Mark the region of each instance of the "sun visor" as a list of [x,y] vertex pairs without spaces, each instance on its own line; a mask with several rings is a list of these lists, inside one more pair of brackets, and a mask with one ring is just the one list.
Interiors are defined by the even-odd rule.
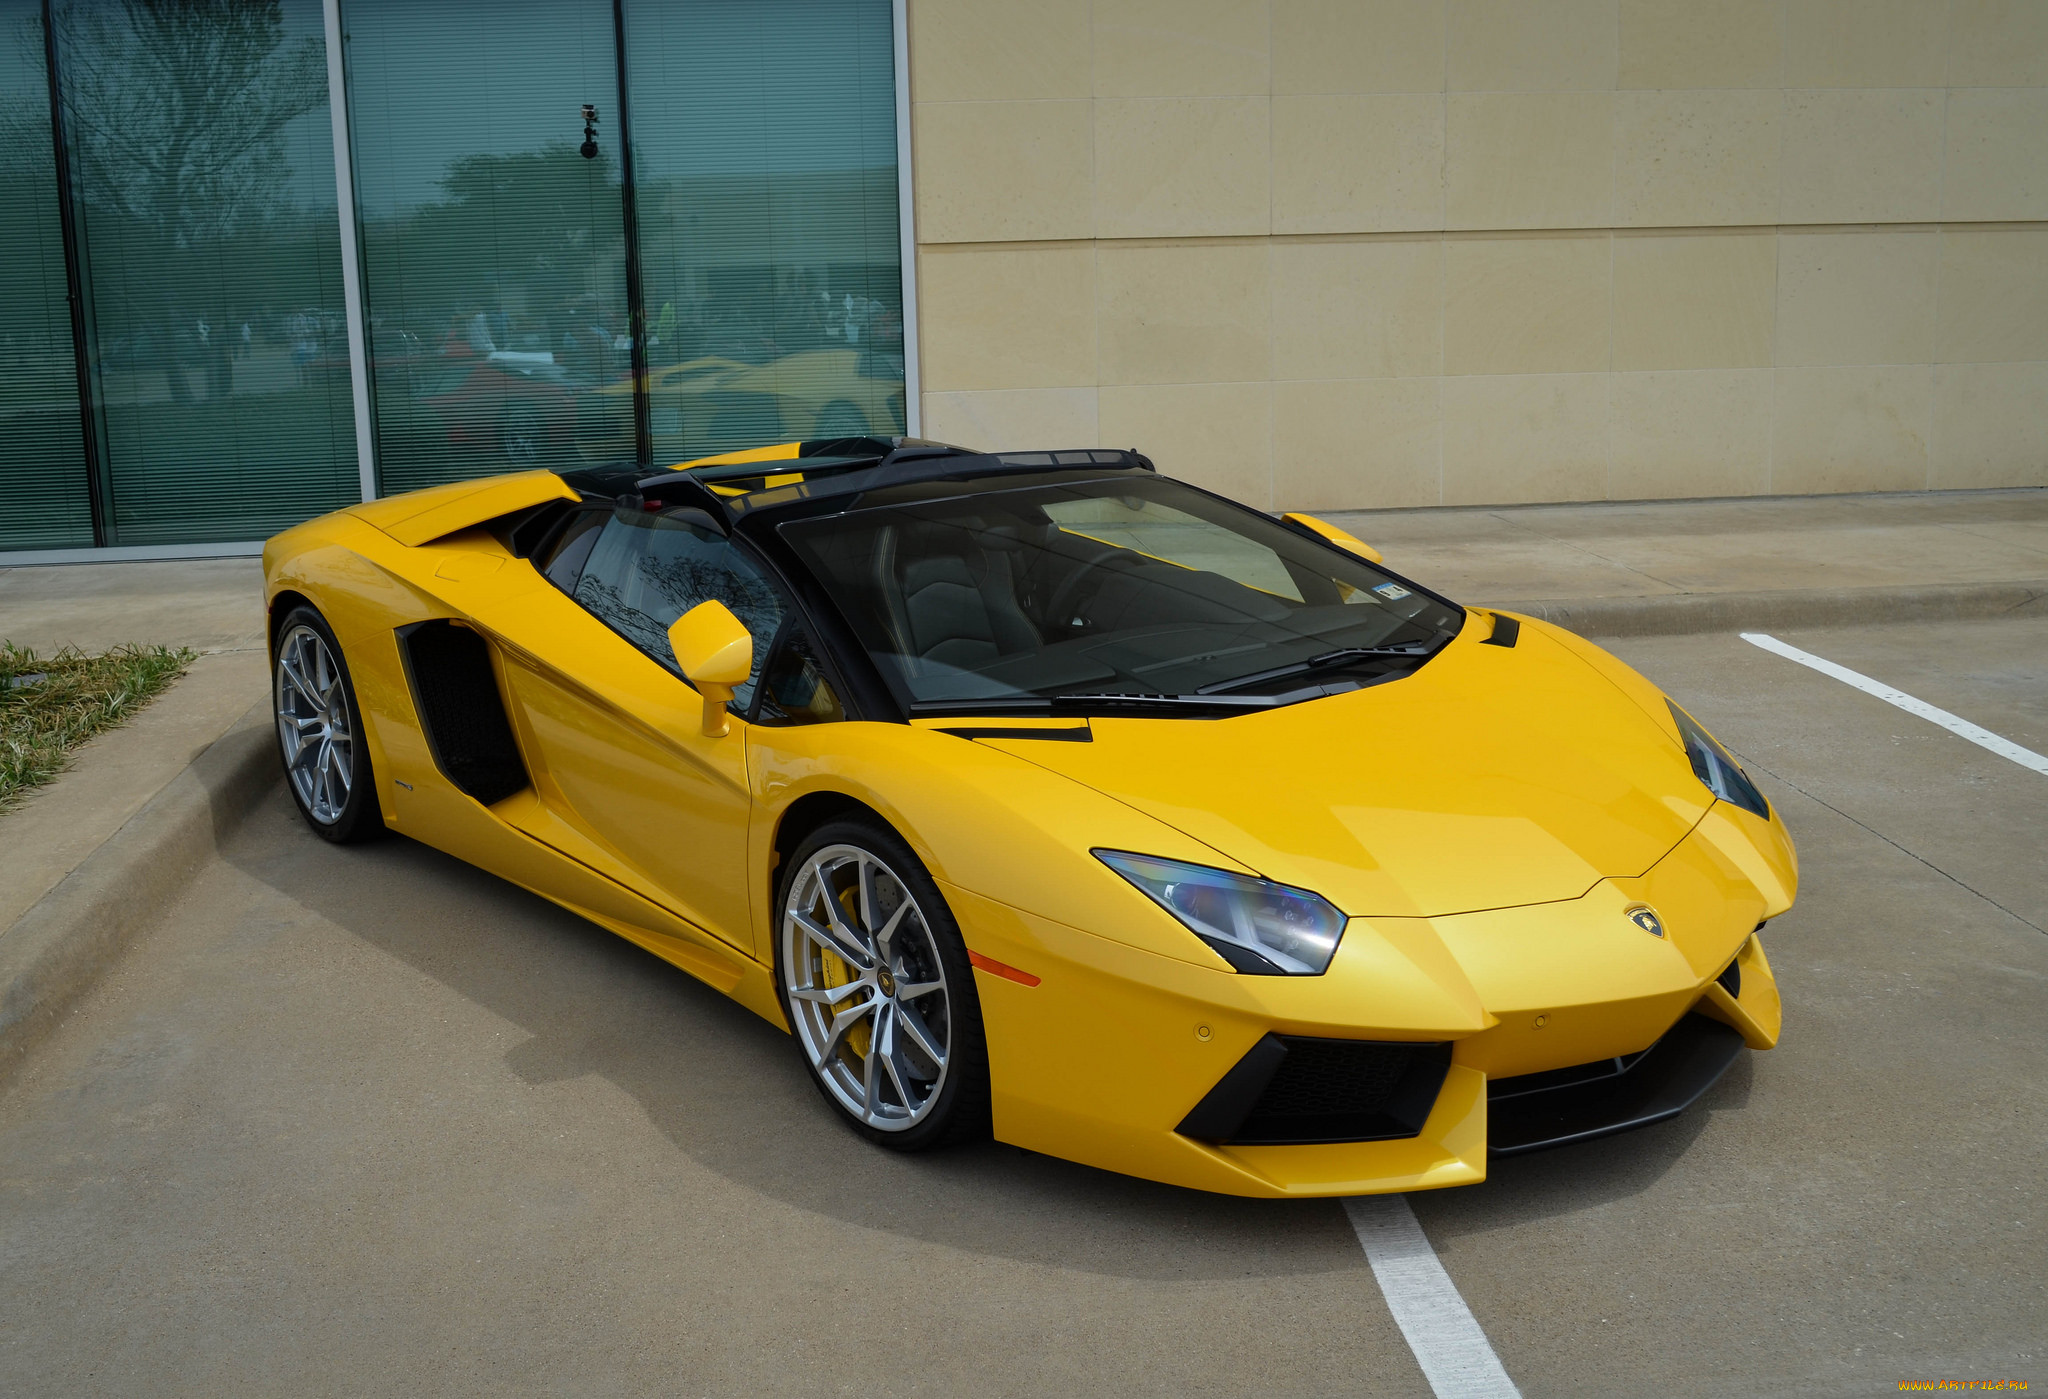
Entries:
[[538,470],[437,487],[350,507],[350,512],[407,546],[415,547],[549,500],[579,500],[577,492],[552,471]]

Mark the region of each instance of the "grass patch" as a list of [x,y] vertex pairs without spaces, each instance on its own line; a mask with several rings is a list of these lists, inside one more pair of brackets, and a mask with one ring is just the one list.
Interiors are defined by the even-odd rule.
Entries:
[[0,640],[0,812],[18,803],[28,790],[50,780],[66,767],[72,749],[99,733],[124,722],[186,669],[196,656],[187,648],[125,647],[90,657],[68,648],[44,659],[24,648]]

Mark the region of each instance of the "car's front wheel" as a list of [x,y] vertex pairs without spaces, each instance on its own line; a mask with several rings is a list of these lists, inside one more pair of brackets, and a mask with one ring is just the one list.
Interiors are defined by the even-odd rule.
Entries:
[[779,885],[777,963],[786,1012],[808,1069],[830,1104],[870,1141],[913,1152],[987,1133],[989,1120],[987,1056],[975,986],[964,943],[939,891],[907,844],[877,819],[833,820],[810,835],[784,865]]
[[273,698],[280,753],[291,794],[310,827],[323,838],[340,844],[370,839],[383,830],[368,750],[361,736],[360,712],[338,640],[320,613],[309,606],[299,606],[284,619],[273,652]]

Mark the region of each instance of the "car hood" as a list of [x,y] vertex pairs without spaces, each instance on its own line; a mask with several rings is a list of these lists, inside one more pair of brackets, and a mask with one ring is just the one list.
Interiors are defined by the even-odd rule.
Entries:
[[1651,715],[1538,624],[1525,621],[1512,648],[1483,644],[1474,635],[1491,629],[1480,617],[1431,661],[1406,677],[1342,694],[1222,720],[1094,717],[1088,744],[1000,738],[995,744],[1152,815],[1270,879],[1317,891],[1351,915],[1432,916],[1576,898],[1602,878],[1642,876],[1698,823],[1713,801],[1694,776],[1674,728]]

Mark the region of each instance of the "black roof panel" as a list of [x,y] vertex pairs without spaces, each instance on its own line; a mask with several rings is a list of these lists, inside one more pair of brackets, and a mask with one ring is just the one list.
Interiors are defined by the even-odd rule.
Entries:
[[1095,448],[989,453],[915,439],[851,438],[800,444],[797,457],[652,471],[633,464],[587,467],[563,473],[565,482],[586,495],[614,498],[631,496],[702,507],[729,526],[738,518],[806,503],[859,495],[879,489],[942,481],[968,482],[1047,472],[1153,471],[1152,461],[1135,451]]

